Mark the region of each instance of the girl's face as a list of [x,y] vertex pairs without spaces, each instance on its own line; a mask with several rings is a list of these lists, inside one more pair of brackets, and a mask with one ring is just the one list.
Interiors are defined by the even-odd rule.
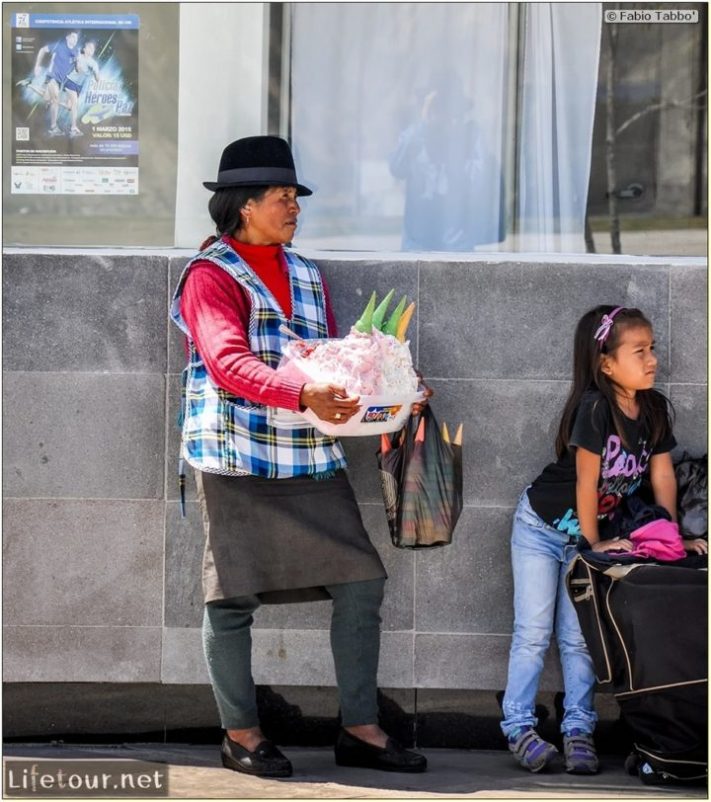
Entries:
[[657,365],[657,357],[654,351],[655,343],[652,330],[648,327],[643,325],[624,328],[620,336],[618,345],[612,354],[602,355],[601,369],[607,378],[625,390],[632,391],[651,389],[654,384]]

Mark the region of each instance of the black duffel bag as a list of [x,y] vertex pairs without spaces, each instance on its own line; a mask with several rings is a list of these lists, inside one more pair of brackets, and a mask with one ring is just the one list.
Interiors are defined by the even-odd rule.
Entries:
[[704,784],[707,778],[707,585],[706,556],[693,555],[675,563],[633,562],[622,564],[610,555],[585,550],[573,560],[566,576],[566,584],[592,658],[598,683],[613,693],[620,707],[621,715],[633,734],[634,748],[626,766],[646,784]]

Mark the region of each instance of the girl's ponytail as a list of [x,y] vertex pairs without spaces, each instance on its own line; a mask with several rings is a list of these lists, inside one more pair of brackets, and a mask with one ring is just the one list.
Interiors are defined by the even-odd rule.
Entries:
[[600,362],[597,341],[593,340],[595,332],[599,327],[602,314],[609,313],[615,307],[601,306],[587,312],[579,321],[574,336],[573,361],[573,381],[562,414],[555,443],[555,450],[558,458],[563,457],[568,450],[568,443],[573,426],[576,412],[584,393],[595,387],[596,362]]

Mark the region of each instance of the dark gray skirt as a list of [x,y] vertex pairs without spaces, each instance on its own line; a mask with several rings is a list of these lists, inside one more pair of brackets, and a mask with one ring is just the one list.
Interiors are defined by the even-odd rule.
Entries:
[[252,476],[229,477],[195,470],[195,474],[206,537],[202,577],[205,602],[245,595],[257,595],[263,603],[281,603],[330,598],[323,586],[386,577],[384,566],[364,527],[354,494],[345,471],[337,471],[335,478],[318,480],[307,477],[284,479],[268,479]]

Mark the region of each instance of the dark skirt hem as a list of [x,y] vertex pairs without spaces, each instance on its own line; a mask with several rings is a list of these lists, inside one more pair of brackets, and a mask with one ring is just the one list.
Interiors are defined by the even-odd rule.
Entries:
[[306,477],[272,480],[255,477],[231,477],[196,471],[196,479],[206,535],[206,544],[203,562],[203,590],[206,603],[239,596],[257,595],[263,603],[287,603],[329,598],[325,586],[387,577],[384,566],[364,527],[357,503],[345,471],[339,470],[334,478],[316,480]]

